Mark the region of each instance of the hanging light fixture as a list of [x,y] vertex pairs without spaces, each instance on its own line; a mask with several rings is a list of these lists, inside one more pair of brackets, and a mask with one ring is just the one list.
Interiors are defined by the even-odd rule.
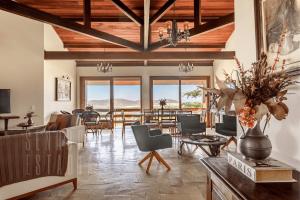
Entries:
[[[186,22],[184,23],[183,32],[180,28],[179,30],[177,22],[174,18],[171,22],[167,22],[167,36],[165,39],[163,32],[164,32],[163,28],[160,28],[159,31],[159,35],[160,41],[167,40],[169,44],[175,47],[178,43],[178,42],[182,40],[189,41],[190,35],[188,22]],[[174,17],[175,17],[175,3],[174,6],[174,10],[173,8],[174,13]]]
[[[193,63],[187,62],[183,62],[179,64],[179,70],[180,72],[184,72],[186,73],[190,72],[194,70],[194,67]],[[185,54],[187,50],[185,47]]]
[[[108,62],[102,61],[99,60],[99,63],[97,65],[97,71],[100,72],[104,73],[111,72],[112,72],[112,64]],[[104,49],[104,54],[105,52],[105,47]]]
[[108,62],[99,62],[97,65],[97,71],[100,72],[104,73],[111,72],[112,72],[112,64]]
[[187,73],[193,71],[194,69],[193,63],[188,62],[186,63],[180,63],[179,66],[179,71]]

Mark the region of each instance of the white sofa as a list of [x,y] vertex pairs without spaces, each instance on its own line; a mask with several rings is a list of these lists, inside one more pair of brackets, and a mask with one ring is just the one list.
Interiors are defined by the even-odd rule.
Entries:
[[62,130],[65,134],[69,141],[76,143],[82,143],[84,147],[85,133],[85,126],[81,125],[76,125],[78,126],[74,126],[72,127],[66,128]]
[[62,185],[68,183],[73,183],[74,189],[77,189],[77,164],[78,160],[77,156],[78,156],[77,144],[73,142],[68,142],[68,164],[67,168],[66,175],[62,177],[60,176],[54,176],[44,177],[33,179],[12,184],[0,187],[0,200],[9,199],[17,199],[32,195],[33,194]]

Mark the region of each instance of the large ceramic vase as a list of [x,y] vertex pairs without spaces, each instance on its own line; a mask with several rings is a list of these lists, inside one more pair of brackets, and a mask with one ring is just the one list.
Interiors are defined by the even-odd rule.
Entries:
[[260,127],[260,122],[258,121],[255,127],[247,130],[246,134],[239,139],[239,149],[245,158],[245,159],[256,160],[263,160],[269,157],[271,153],[272,147],[270,139],[263,133]]

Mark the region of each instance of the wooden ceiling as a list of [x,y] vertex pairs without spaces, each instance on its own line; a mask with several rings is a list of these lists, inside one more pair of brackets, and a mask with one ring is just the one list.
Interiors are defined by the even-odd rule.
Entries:
[[[133,52],[140,51],[173,52],[219,52],[223,48],[234,29],[233,17],[234,9],[234,0],[38,0],[18,0],[14,1],[8,0],[0,0],[0,9],[55,25],[54,27],[65,47],[71,52]],[[182,30],[184,22],[189,22],[189,26],[192,36],[189,42],[181,42],[177,47],[171,47],[166,44],[166,41],[159,42],[158,31],[160,27],[166,28],[166,22],[176,18]],[[150,8],[148,11],[146,2],[150,3]],[[145,39],[148,33],[150,39]]]

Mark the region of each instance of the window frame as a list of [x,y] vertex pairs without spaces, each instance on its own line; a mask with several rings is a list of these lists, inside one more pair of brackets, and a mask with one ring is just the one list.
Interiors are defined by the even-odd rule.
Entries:
[[140,84],[140,108],[138,109],[117,109],[118,112],[118,110],[131,111],[138,111],[142,110],[143,105],[142,96],[143,87],[142,80],[142,76],[107,76],[103,77],[99,76],[84,76],[80,77],[80,108],[84,109],[86,105],[86,81],[95,81],[99,80],[101,81],[103,80],[110,81],[110,111],[116,111],[116,109],[114,109],[114,87],[113,82],[114,84],[114,79],[121,78],[125,78],[123,79],[130,78],[135,78],[139,80]]
[[[153,84],[155,80],[178,80],[179,82],[179,108],[181,111],[182,107],[182,83],[181,85],[182,80],[197,80],[206,81],[207,86],[209,89],[211,84],[210,80],[210,76],[150,76],[149,79],[149,84],[150,88],[149,92],[150,102],[150,109],[153,109],[153,88],[154,84]],[[206,100],[208,103],[208,96]]]

